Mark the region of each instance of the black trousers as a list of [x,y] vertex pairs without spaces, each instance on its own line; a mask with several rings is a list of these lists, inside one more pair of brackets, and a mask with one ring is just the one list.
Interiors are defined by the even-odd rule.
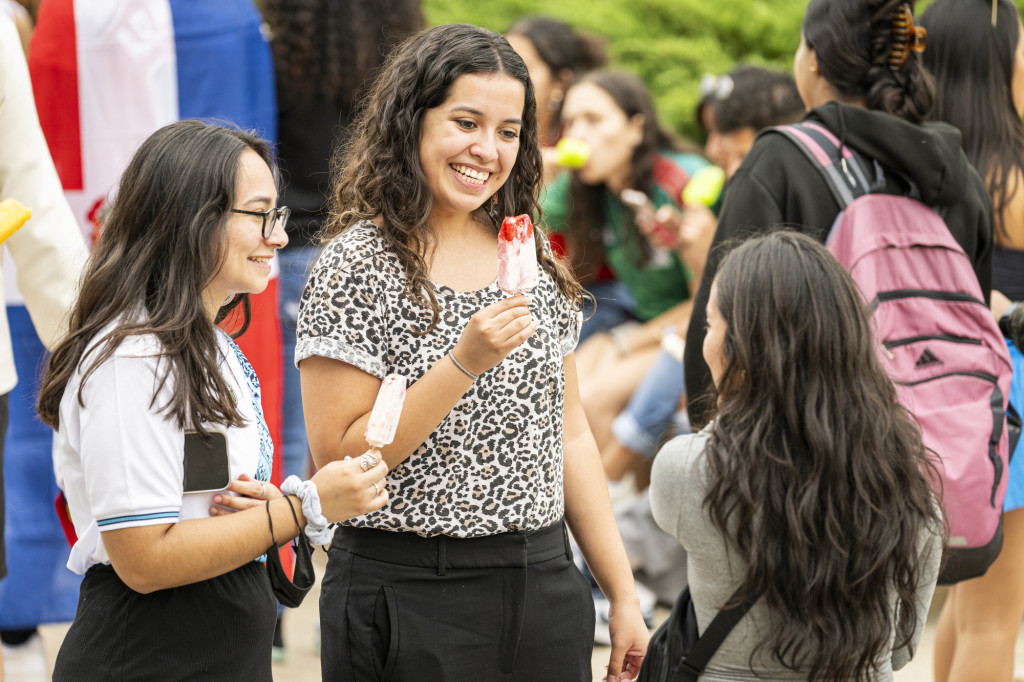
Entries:
[[59,650],[53,676],[55,682],[203,681],[272,682],[271,651],[277,608],[264,564],[250,562],[232,572],[204,581],[143,595],[128,588],[109,565],[96,565],[88,570],[82,583],[76,617]]
[[504,534],[476,539],[424,538],[411,534],[342,527],[336,532],[321,592],[322,670],[323,681],[432,682],[472,680],[476,682],[535,682],[539,680],[590,682],[595,613],[590,587],[572,561],[563,522],[538,531]]

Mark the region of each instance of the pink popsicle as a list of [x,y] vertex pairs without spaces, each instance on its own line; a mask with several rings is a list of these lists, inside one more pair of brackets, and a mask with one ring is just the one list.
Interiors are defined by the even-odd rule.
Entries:
[[507,293],[516,293],[528,291],[536,285],[538,280],[538,270],[532,221],[527,214],[514,217],[505,217],[498,235],[498,283],[501,290]]
[[406,377],[399,375],[393,374],[385,377],[382,383],[377,396],[363,437],[373,448],[378,449],[391,443],[394,439],[406,393]]

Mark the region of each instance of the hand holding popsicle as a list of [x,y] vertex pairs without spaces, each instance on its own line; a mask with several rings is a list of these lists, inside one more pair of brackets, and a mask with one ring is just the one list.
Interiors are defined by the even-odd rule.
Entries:
[[529,307],[530,299],[523,295],[515,295],[498,301],[481,309],[473,315],[451,352],[469,372],[479,375],[499,364],[508,354],[533,334],[537,328],[537,322],[532,318]]

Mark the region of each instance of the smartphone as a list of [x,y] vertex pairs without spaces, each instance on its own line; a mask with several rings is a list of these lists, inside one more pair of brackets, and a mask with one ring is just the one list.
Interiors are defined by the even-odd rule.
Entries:
[[223,432],[209,432],[205,439],[196,432],[186,432],[184,448],[184,493],[216,492],[225,489],[230,481],[229,460],[226,436]]

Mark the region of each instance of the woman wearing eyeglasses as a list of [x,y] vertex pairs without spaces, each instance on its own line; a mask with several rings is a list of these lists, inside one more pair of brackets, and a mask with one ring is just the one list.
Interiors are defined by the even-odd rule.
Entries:
[[277,188],[269,145],[247,133],[185,120],[160,129],[141,145],[125,172],[109,216],[87,266],[66,337],[53,351],[41,389],[39,411],[43,421],[58,430],[57,449],[76,537],[67,566],[84,577],[77,614],[57,657],[54,680],[271,680],[271,648],[277,608],[261,555],[270,547],[386,504],[385,464],[355,460],[330,464],[286,498],[269,480],[273,451],[259,401],[259,386],[253,370],[230,337],[216,326],[229,314],[241,311],[240,335],[248,323],[248,295],[266,288],[274,251],[285,246],[288,208],[277,207]]

